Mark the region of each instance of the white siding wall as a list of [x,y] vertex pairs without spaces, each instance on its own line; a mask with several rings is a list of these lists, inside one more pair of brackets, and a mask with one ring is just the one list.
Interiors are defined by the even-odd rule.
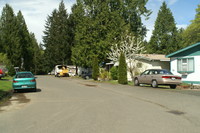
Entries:
[[[193,73],[189,73],[187,76],[183,76],[183,75],[177,72],[177,59],[175,58],[171,58],[171,64],[170,62],[171,68],[171,72],[176,75],[182,76],[182,81],[200,81],[200,56],[194,56],[194,71]],[[187,56],[190,57],[192,56]],[[188,57],[183,57],[186,58]],[[182,58],[181,56],[180,58]]]
[[[149,61],[145,60],[143,61],[139,61],[142,63],[142,67],[137,69],[139,70],[140,74],[141,73],[146,70],[149,69],[165,69],[169,70],[170,68],[169,69],[170,63],[171,62],[167,62],[155,61]],[[132,81],[130,72],[127,72],[127,75],[128,81]],[[129,65],[128,63],[127,65]]]

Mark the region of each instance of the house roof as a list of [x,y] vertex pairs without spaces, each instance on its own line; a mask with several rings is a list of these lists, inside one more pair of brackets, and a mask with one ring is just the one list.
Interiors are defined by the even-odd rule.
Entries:
[[[151,61],[165,61],[170,62],[170,58],[166,58],[166,56],[161,54],[137,54],[136,57],[137,55],[137,59],[141,59]],[[112,61],[108,63],[106,63],[106,65],[110,65],[114,64],[116,66],[120,65],[119,64],[118,60],[117,62]]]
[[200,42],[198,42],[198,43],[191,45],[185,48],[179,50],[175,52],[168,55],[165,56],[169,58],[181,53],[191,49],[197,46],[200,46]]
[[163,61],[170,61],[170,58],[166,58],[166,56],[161,54],[141,54],[137,55],[139,56],[143,59],[150,60],[150,61],[154,60]]

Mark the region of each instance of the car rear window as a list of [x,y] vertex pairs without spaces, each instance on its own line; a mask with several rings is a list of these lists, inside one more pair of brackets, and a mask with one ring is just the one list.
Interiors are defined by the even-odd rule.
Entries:
[[21,74],[17,74],[16,77],[17,78],[32,78],[34,76],[30,73],[19,73]]
[[159,69],[158,74],[164,74],[171,75],[172,73],[166,70],[160,70]]

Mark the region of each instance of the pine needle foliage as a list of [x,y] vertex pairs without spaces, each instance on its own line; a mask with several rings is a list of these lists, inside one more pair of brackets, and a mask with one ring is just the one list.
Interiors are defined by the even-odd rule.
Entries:
[[126,61],[124,53],[121,52],[119,60],[119,64],[118,73],[119,74],[118,81],[119,84],[128,84],[127,77],[127,68]]

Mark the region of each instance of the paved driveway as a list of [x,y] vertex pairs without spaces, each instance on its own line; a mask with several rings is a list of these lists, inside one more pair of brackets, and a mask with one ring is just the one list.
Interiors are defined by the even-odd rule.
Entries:
[[66,78],[57,78],[50,76],[38,76],[38,92],[34,93],[29,92],[21,93],[16,93],[7,105],[0,107],[0,132],[3,133],[199,133],[200,129],[200,100],[199,91],[194,92],[188,91],[172,90],[159,88],[155,89],[148,87],[137,87],[121,85],[115,85],[104,83],[93,82],[80,79]]

